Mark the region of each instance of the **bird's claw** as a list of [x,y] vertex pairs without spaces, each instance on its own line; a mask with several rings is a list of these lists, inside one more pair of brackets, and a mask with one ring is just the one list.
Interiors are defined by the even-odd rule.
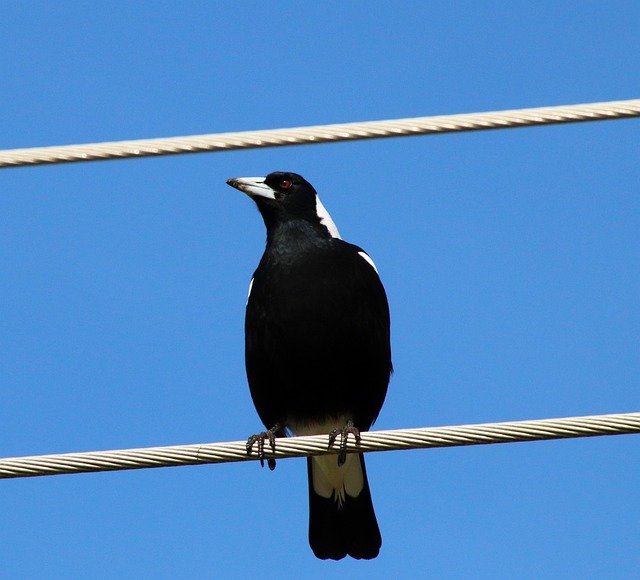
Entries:
[[258,434],[255,434],[249,437],[246,444],[246,451],[248,455],[251,455],[254,445],[257,444],[257,453],[261,466],[264,467],[264,460],[266,459],[268,467],[272,472],[276,466],[276,460],[273,458],[266,458],[264,449],[265,449],[265,441],[269,441],[269,446],[274,453],[275,451],[275,445],[276,433],[282,428],[277,424],[267,431],[264,431]]
[[339,434],[340,436],[340,443],[338,457],[338,467],[342,466],[346,462],[348,434],[352,434],[355,439],[356,445],[360,445],[361,437],[360,432],[358,428],[354,426],[353,422],[351,420],[341,429],[334,429],[329,434],[329,441],[328,448],[330,449],[334,444]]

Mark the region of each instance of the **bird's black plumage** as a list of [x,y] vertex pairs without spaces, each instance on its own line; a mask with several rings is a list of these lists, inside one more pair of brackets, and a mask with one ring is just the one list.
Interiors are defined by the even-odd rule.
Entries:
[[[361,248],[343,241],[312,186],[295,173],[274,172],[263,178],[232,178],[227,183],[247,193],[256,203],[267,228],[267,246],[251,283],[245,319],[245,347],[247,376],[255,407],[265,426],[282,434],[285,430],[299,435],[327,433],[353,426],[355,432],[369,429],[383,404],[392,367],[391,363],[389,309],[384,289],[372,261]],[[348,454],[342,467],[335,456],[308,458],[310,518],[309,542],[318,558],[342,559],[345,555],[368,559],[377,556],[381,545],[381,538],[372,503],[362,454]]]

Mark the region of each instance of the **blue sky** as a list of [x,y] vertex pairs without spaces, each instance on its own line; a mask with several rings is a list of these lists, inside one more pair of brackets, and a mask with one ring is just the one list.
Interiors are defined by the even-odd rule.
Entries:
[[[243,366],[243,314],[247,285],[264,246],[264,227],[252,202],[225,184],[226,178],[292,169],[314,184],[345,238],[365,248],[377,263],[391,302],[395,372],[377,429],[638,411],[640,221],[638,119],[540,128],[0,170],[0,456],[9,456],[244,439],[261,427],[250,401]],[[639,98],[638,3],[608,2],[209,3],[205,2],[7,3],[0,24],[0,149],[169,136]],[[0,497],[0,577],[247,577],[460,578],[631,577],[640,567],[640,439],[620,437],[376,454],[368,456],[369,478],[384,541],[380,557],[370,562],[315,560],[308,546],[306,473],[303,460],[280,461],[274,474],[248,463],[2,481]]]

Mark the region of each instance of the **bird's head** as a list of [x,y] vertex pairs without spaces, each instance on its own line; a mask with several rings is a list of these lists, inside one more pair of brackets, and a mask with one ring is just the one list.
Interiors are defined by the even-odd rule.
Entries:
[[267,177],[252,177],[232,178],[227,180],[227,184],[243,192],[253,199],[264,219],[268,229],[278,223],[293,220],[303,220],[313,224],[318,224],[326,229],[331,237],[340,238],[339,233],[332,219],[320,201],[313,186],[301,176],[294,172],[271,172]]

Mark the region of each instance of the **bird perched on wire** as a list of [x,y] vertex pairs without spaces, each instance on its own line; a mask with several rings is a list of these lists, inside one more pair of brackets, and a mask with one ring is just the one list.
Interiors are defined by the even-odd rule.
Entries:
[[[347,437],[351,433],[359,443],[360,431],[368,430],[376,418],[384,401],[391,372],[390,325],[388,302],[374,262],[361,248],[342,240],[334,223],[310,183],[296,173],[275,172],[263,178],[230,178],[227,183],[252,198],[261,214],[267,230],[266,249],[250,283],[245,322],[245,346],[246,368],[252,398],[259,416],[268,430],[248,438],[247,451],[257,444],[259,456],[263,461],[265,440],[275,450],[275,438],[291,433],[297,435],[329,434],[329,447],[340,437],[340,455],[307,458],[310,515],[309,526],[309,543],[317,558],[339,560],[348,555],[357,559],[371,559],[378,555],[382,541],[371,498],[363,454],[345,452]],[[275,468],[275,459],[269,458],[269,468]]]

